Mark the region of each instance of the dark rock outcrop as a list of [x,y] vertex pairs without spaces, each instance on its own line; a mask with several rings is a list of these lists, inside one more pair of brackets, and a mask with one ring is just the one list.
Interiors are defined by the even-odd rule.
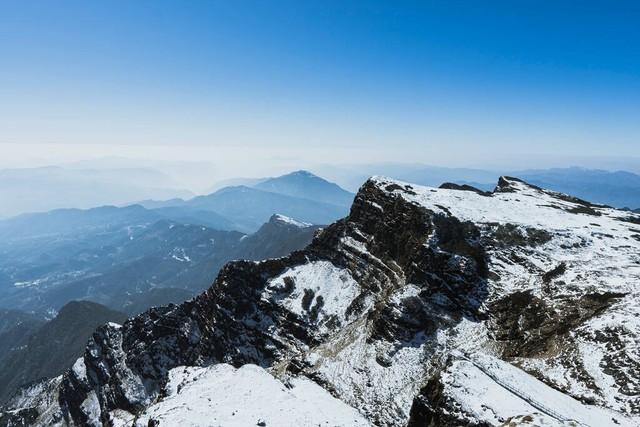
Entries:
[[484,196],[490,196],[492,192],[487,192],[467,184],[459,184],[447,182],[442,184],[441,184],[439,188],[444,189],[449,189],[463,191],[469,191]]

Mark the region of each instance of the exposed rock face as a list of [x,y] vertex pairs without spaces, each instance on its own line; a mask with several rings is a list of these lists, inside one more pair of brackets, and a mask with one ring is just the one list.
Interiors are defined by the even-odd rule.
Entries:
[[489,305],[491,316],[490,328],[496,341],[504,345],[503,356],[508,357],[526,356],[527,357],[541,356],[561,350],[565,344],[561,341],[568,339],[568,334],[576,328],[604,311],[625,295],[611,292],[585,294],[578,298],[559,296],[553,305],[546,303],[544,299],[534,296],[531,290],[514,292]]
[[[165,396],[169,371],[180,366],[207,366],[223,362],[238,367],[249,363],[268,369],[277,378],[308,377],[359,412],[373,425],[482,426],[541,419],[562,424],[588,414],[595,419],[633,426],[630,416],[640,415],[638,363],[640,248],[629,214],[535,188],[515,179],[502,178],[493,194],[481,194],[463,189],[431,189],[374,177],[359,190],[348,217],[323,229],[306,249],[283,258],[259,262],[237,261],[227,265],[207,292],[183,304],[152,309],[120,326],[103,326],[95,332],[84,355],[64,376],[47,384],[49,392],[37,398],[28,390],[7,409],[23,411],[31,424],[124,425]],[[9,412],[0,420],[14,420],[23,412]],[[511,402],[503,405],[486,390]]]
[[442,184],[441,184],[439,188],[444,189],[448,189],[474,192],[480,195],[489,196],[491,195],[491,193],[483,191],[477,188],[467,184],[459,184],[447,182]]

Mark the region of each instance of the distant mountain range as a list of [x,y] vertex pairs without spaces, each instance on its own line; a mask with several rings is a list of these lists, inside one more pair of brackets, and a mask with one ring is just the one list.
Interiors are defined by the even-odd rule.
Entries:
[[[24,327],[25,320],[17,323],[0,334],[0,402],[6,399],[19,387],[44,378],[54,377],[70,367],[83,352],[89,337],[96,328],[108,322],[123,323],[126,319],[126,315],[109,309],[99,304],[86,301],[74,302],[66,304],[55,318],[46,323],[41,320],[33,320],[33,316],[18,312],[20,316],[30,319],[32,326],[28,331]],[[11,313],[0,311],[0,324],[6,322]]]
[[270,178],[231,178],[216,182],[215,184],[209,187],[208,191],[204,192],[207,194],[213,193],[221,189],[226,187],[243,186],[247,186],[252,187]]
[[[328,223],[346,214],[354,192],[369,176],[382,175],[430,186],[437,187],[444,182],[474,185],[483,189],[491,189],[499,175],[516,176],[542,187],[573,194],[585,199],[617,207],[639,208],[640,204],[639,175],[630,172],[587,169],[577,167],[533,170],[491,170],[467,168],[451,168],[405,163],[366,164],[346,166],[318,166],[313,170],[335,182],[330,182],[307,171],[299,171],[273,178],[230,178],[211,185],[207,195],[197,197],[183,187],[176,177],[181,173],[188,177],[187,182],[197,182],[196,171],[206,183],[206,164],[180,165],[169,174],[146,165],[135,167],[139,163],[122,159],[116,162],[83,162],[63,167],[51,167],[0,170],[0,200],[12,201],[0,205],[0,219],[28,212],[42,212],[60,208],[88,208],[106,205],[120,206],[137,202],[148,208],[172,208],[162,214],[169,218],[177,217],[216,228],[249,232],[255,231],[272,213],[279,212],[308,222]],[[247,188],[291,197],[295,199],[270,198],[263,195],[259,206],[265,206],[264,211],[257,211],[245,198],[253,199],[260,196],[242,194]],[[318,209],[301,208],[300,199],[321,203]],[[225,213],[219,205],[226,203],[230,196],[236,202]],[[203,209],[207,212],[217,209],[218,219],[203,214]],[[252,212],[253,217],[236,215],[243,210]],[[345,207],[338,212],[334,206]],[[207,186],[200,182],[199,188]]]
[[131,206],[122,208],[108,207],[86,210],[62,210],[49,213],[26,215],[0,222],[0,307],[42,312],[56,310],[71,300],[88,299],[128,313],[136,313],[151,306],[183,301],[209,286],[217,273],[224,264],[233,259],[260,259],[282,256],[309,243],[318,227],[299,223],[276,214],[252,236],[235,231],[218,230],[205,226],[181,223],[159,217],[155,210],[148,210],[140,206]]
[[347,207],[271,192],[244,186],[227,187],[207,196],[199,196],[184,203],[187,207],[205,211],[212,211],[232,220],[235,225],[235,229],[245,232],[255,231],[276,212],[307,222],[315,224],[324,224],[332,222],[346,215],[348,211]]
[[42,212],[60,208],[87,208],[105,205],[122,205],[149,198],[164,199],[175,197],[189,198],[194,194],[183,189],[169,176],[154,169],[142,168],[98,169],[80,169],[56,167],[41,167],[43,168],[0,169],[0,200],[7,202],[0,203],[0,217],[8,217],[28,212]]
[[[279,177],[257,180],[254,186],[241,185],[224,187],[211,194],[193,198],[189,200],[175,199],[164,201],[144,201],[140,203],[144,207],[156,210],[174,219],[179,219],[178,211],[185,215],[192,215],[192,219],[205,216],[207,212],[214,212],[218,217],[218,224],[206,224],[222,229],[232,229],[244,232],[254,232],[275,213],[281,214],[314,224],[327,224],[347,215],[354,195],[334,184],[306,171],[297,171]],[[224,218],[228,223],[222,223]]]

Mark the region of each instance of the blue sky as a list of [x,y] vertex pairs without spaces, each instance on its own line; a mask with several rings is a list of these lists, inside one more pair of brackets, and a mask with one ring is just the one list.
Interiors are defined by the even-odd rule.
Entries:
[[527,166],[526,159],[561,157],[640,157],[640,2],[448,1],[437,2],[223,1],[2,1],[0,7],[0,141],[12,153],[31,152],[36,143],[41,158],[63,145],[87,156],[116,152],[124,147],[139,147],[140,152],[179,147],[196,154],[248,150],[261,156],[344,161],[412,161],[459,166],[518,161]]

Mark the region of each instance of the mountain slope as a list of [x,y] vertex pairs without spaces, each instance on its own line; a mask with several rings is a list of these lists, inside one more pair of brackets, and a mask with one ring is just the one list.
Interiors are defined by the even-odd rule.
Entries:
[[305,222],[316,224],[328,224],[346,215],[349,209],[345,207],[271,192],[243,186],[227,187],[207,196],[200,196],[186,202],[186,206],[196,209],[213,211],[227,218],[233,218],[233,222],[238,225],[237,230],[244,232],[254,232],[274,214],[278,213]]
[[233,178],[222,180],[217,182],[208,189],[207,193],[213,193],[221,189],[226,187],[243,186],[253,187],[257,184],[266,180],[270,178]]
[[30,324],[38,324],[44,320],[32,314],[25,312],[17,310],[5,309],[0,309],[0,336],[5,333],[21,325]]
[[[322,425],[339,426],[367,426],[367,420],[354,409],[333,397],[325,390],[310,380],[296,378],[286,384],[271,376],[266,370],[254,365],[245,365],[238,369],[226,364],[220,364],[205,368],[175,369],[169,372],[168,394],[163,400],[148,408],[136,420],[131,420],[136,426],[145,427],[151,424],[172,426],[183,425],[187,422],[193,425],[209,425],[213,422],[221,426],[235,426],[270,425],[282,427],[293,427]],[[188,407],[188,417],[181,411],[174,411],[176,407]]]
[[328,181],[307,171],[301,170],[274,178],[270,178],[253,185],[253,187],[262,190],[322,202],[340,206],[350,206],[355,195]]
[[0,372],[2,369],[2,362],[9,353],[20,347],[25,345],[31,335],[43,326],[45,319],[28,313],[15,310],[0,309]]
[[184,224],[201,225],[218,230],[231,231],[235,230],[240,227],[235,224],[233,220],[224,217],[212,211],[192,209],[185,206],[168,206],[170,207],[165,207],[153,209],[153,212],[169,220]]
[[[323,229],[306,249],[283,258],[259,262],[239,261],[227,264],[209,290],[184,304],[153,309],[126,322],[122,327],[104,326],[95,331],[77,368],[25,392],[9,404],[2,420],[29,420],[34,424],[131,424],[133,418],[173,395],[166,387],[169,371],[185,366],[257,364],[282,382],[309,378],[360,413],[373,425],[398,426],[406,425],[483,426],[539,419],[566,426],[580,414],[593,414],[584,423],[608,421],[618,426],[637,426],[640,414],[639,383],[640,294],[636,285],[640,276],[640,217],[534,187],[516,179],[501,178],[494,193],[420,187],[383,178],[373,178],[359,190],[348,217]],[[153,411],[157,420],[169,413]],[[212,395],[212,405],[222,402]]]
[[249,235],[241,241],[234,257],[236,259],[259,260],[285,256],[294,251],[302,249],[312,241],[314,234],[322,227],[297,221],[279,214],[271,216],[268,222],[261,226],[256,233]]
[[0,357],[0,401],[3,401],[20,386],[42,378],[54,377],[70,367],[82,352],[91,333],[99,326],[108,322],[123,322],[127,318],[124,314],[110,310],[103,306],[89,302],[70,302],[62,308],[57,316],[29,336],[24,345],[13,349]]

